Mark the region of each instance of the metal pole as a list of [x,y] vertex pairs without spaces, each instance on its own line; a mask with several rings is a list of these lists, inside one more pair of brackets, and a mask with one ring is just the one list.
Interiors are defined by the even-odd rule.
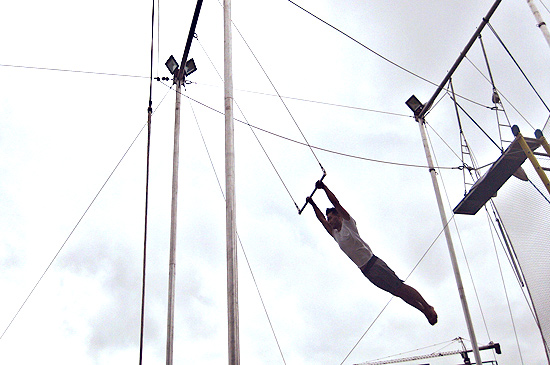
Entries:
[[423,144],[429,169],[433,184],[446,239],[451,260],[456,281],[462,306],[471,342],[472,342],[472,349],[476,360],[476,364],[482,364],[481,358],[471,318],[460,273],[452,239],[448,225],[447,219],[440,191],[436,173],[427,139],[425,121],[423,117],[416,116],[416,120],[419,125]]
[[537,27],[539,27],[545,38],[549,46],[550,46],[550,33],[546,24],[543,20],[541,15],[538,9],[532,0],[527,0],[527,2],[537,22]]
[[167,334],[166,357],[166,365],[172,365],[173,361],[173,348],[174,326],[175,281],[176,269],[176,241],[177,219],[177,206],[178,184],[179,156],[180,115],[181,80],[176,77],[176,95],[175,116],[174,139],[173,164],[172,190],[171,213],[170,246],[169,277],[168,312]]
[[236,235],[235,172],[234,133],[233,106],[232,52],[231,19],[231,0],[224,0],[224,90],[225,112],[225,159],[226,181],[226,233],[227,267],[227,292],[228,314],[228,345],[229,365],[240,365],[239,330],[238,297],[238,275]]
[[469,41],[461,53],[459,57],[455,62],[443,80],[438,87],[436,91],[431,98],[423,107],[418,116],[423,118],[429,110],[435,101],[435,100],[445,85],[446,85],[461,62],[465,57],[467,53],[491,17],[498,7],[502,0],[496,0],[495,2],[484,18],[474,34]]
[[477,364],[482,364],[478,346],[465,294],[453,244],[449,229],[435,169],[433,163],[430,150],[427,139],[425,127],[425,116],[428,112],[439,94],[450,79],[455,71],[466,56],[467,53],[500,4],[502,0],[496,0],[461,53],[443,80],[427,103],[421,106],[419,110],[415,112],[415,118],[419,125],[428,164],[444,230],[456,280],[466,322],[475,358]]
[[179,147],[180,125],[181,84],[185,81],[185,67],[198,20],[203,0],[198,0],[195,9],[187,39],[181,64],[179,68],[174,74],[174,82],[176,86],[175,122],[174,133],[173,171],[172,184],[171,219],[170,240],[169,282],[168,307],[167,340],[166,351],[166,365],[172,365],[173,361],[174,314],[175,300],[176,262],[176,242],[177,220],[178,173],[179,169]]
[[190,30],[188,36],[184,50],[180,67],[176,75],[175,74],[176,78],[180,80],[184,80],[185,76],[185,72],[184,71],[191,45],[195,32],[196,27],[198,22],[198,18],[200,14],[200,11],[202,6],[203,0],[198,0],[195,9],[191,24]]

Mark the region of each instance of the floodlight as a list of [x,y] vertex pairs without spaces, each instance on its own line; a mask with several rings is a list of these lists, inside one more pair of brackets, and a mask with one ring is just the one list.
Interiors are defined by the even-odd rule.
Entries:
[[173,75],[178,71],[179,65],[173,56],[172,54],[168,60],[167,60],[165,64],[169,70],[172,75]]
[[413,94],[406,102],[406,104],[413,112],[416,115],[420,112],[423,106],[423,105]]
[[189,75],[197,70],[197,68],[193,59],[191,59],[187,61],[184,67],[184,72],[185,76],[189,76]]

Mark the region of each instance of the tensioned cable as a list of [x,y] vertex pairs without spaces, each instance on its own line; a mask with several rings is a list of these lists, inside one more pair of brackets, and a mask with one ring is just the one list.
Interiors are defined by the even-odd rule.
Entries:
[[[507,289],[504,280],[502,268],[496,247],[495,239],[491,228],[490,231],[496,258],[503,285],[513,329],[520,356],[521,361],[523,364],[523,359],[517,333],[514,319],[512,313]],[[455,225],[457,232],[466,261],[466,262],[472,283],[474,283],[472,275],[468,260],[467,260],[465,251],[456,221],[455,220]],[[481,307],[479,296],[476,288],[474,284],[474,289],[477,301],[480,308],[483,320],[488,337],[491,338],[485,319],[484,313]],[[474,169],[478,179],[480,175],[477,170],[476,158],[472,151],[468,148],[469,152]],[[485,58],[491,79],[491,83],[493,88],[493,93],[497,90],[493,80],[486,55]],[[490,224],[492,223],[493,229],[497,232],[496,228],[490,217],[487,205],[485,207],[486,215]],[[498,216],[494,202],[490,199],[490,203],[493,209],[493,212],[498,221]],[[463,133],[460,118],[458,113],[458,109],[456,109],[459,128],[461,134]],[[513,258],[509,257],[511,266],[514,267],[512,263]],[[457,106],[456,99],[452,98],[455,103],[455,109]],[[503,244],[504,253],[506,251]],[[497,237],[501,237],[497,233]],[[501,233],[504,237],[504,232]],[[480,70],[476,67],[479,72]],[[446,192],[445,185],[444,188]],[[484,54],[485,56],[485,49]]]
[[[237,107],[243,116],[245,122],[249,127],[252,133],[256,139],[275,172],[292,201],[298,210],[300,210],[296,202],[279,172],[275,166],[272,160],[252,127],[248,121],[243,111],[240,107],[236,99],[234,97],[234,101]],[[215,71],[222,82],[223,82],[223,78],[208,54],[202,45],[202,44],[196,35],[195,36],[201,48],[210,62]]]
[[154,52],[154,40],[155,0],[153,0],[152,3],[151,38],[150,59],[150,73],[149,98],[147,112],[148,116],[147,127],[146,167],[145,192],[144,223],[143,256],[142,281],[141,311],[140,320],[140,336],[139,359],[139,364],[141,365],[143,361],[144,324],[145,308],[146,280],[147,247],[148,219],[149,195],[150,154],[151,136],[152,97],[153,72]]
[[[237,106],[237,107],[243,116],[246,125],[248,125],[252,133],[256,139],[273,168],[291,199],[298,210],[300,209],[298,205],[289,190],[287,186],[279,172],[275,166],[272,160],[268,154],[262,143],[260,142],[259,138],[254,130],[252,126],[248,121],[244,113],[235,99],[234,100],[234,101]],[[322,170],[325,171],[324,170],[321,165]],[[309,144],[307,145],[311,148]]]
[[509,128],[510,126],[510,122],[507,116],[503,106],[500,100],[500,97],[497,91],[492,73],[487,54],[481,33],[478,38],[479,40],[484,58],[493,92],[492,98],[496,119],[497,124],[497,128],[499,135],[502,152],[504,149],[503,142],[503,138],[501,126],[502,126],[499,116],[499,111],[498,106],[501,106],[507,120]]
[[[344,108],[383,114],[396,116],[413,118],[413,116],[406,114],[378,110],[367,108],[348,105],[326,102],[302,98],[286,96],[279,96],[284,99],[293,100],[324,105]],[[235,89],[235,91],[265,96],[278,97],[278,95],[274,94],[256,91],[240,89]],[[188,83],[203,86],[216,87],[215,85],[203,84],[204,83],[194,82],[191,81]]]
[[[118,162],[88,206],[71,231],[40,277],[11,320],[8,325],[0,336],[0,340],[1,340],[25,305],[41,281],[66,244],[96,200],[118,168],[145,128],[147,124],[144,124],[128,148]],[[160,102],[155,109],[156,110],[161,105],[169,91],[168,91]]]
[[[441,230],[415,265],[410,272],[406,277],[404,281],[406,282],[424,259],[435,244],[441,235],[442,235],[446,228],[454,218],[455,215],[453,214],[446,224]],[[372,327],[394,298],[393,295],[376,317],[349,352],[339,365],[342,365],[356,348],[362,340],[365,337]]]
[[530,184],[534,187],[537,192],[550,204],[550,201],[548,197],[546,197],[544,193],[535,185],[531,179],[529,179]]
[[[432,85],[437,86],[437,84],[413,72],[398,64],[377,52],[372,49],[351,36],[312,13],[306,9],[297,4],[291,0],[287,0],[291,3],[308,14],[320,21],[331,28],[338,32],[382,59],[387,62],[400,69]],[[472,100],[464,97],[458,94],[455,94],[459,97],[481,106],[488,107]],[[488,23],[489,27],[492,26]]]
[[542,6],[546,9],[547,12],[550,12],[549,8],[547,7],[545,3],[541,0],[540,2]]
[[376,362],[399,356],[401,357],[401,356],[412,353],[425,350],[433,347],[437,346],[441,347],[434,351],[430,353],[439,353],[443,351],[443,349],[444,349],[454,344],[457,340],[455,337],[455,339],[448,341],[443,342],[415,349],[392,355],[387,356],[380,358],[368,361],[369,362]]
[[[502,265],[499,258],[496,243],[494,236],[493,231],[498,232],[492,220],[488,209],[485,205],[486,216],[489,223],[494,228],[489,230],[490,231],[498,267],[505,296],[512,326],[521,363],[523,364],[523,358],[516,326],[514,319],[507,287],[502,268]],[[496,208],[491,200],[491,205],[493,209],[493,213],[497,218]],[[501,242],[501,246],[506,254],[503,243],[500,239],[500,237],[497,232],[497,237]],[[512,260],[509,257],[508,260]],[[508,255],[505,256],[508,257]]]
[[[364,157],[345,153],[320,147],[313,145],[307,145],[306,143],[292,139],[288,137],[275,133],[254,125],[250,124],[251,127],[258,130],[271,135],[288,141],[294,143],[299,144],[310,147],[317,150],[350,158],[358,159],[372,162],[381,163],[399,166],[408,167],[412,167],[429,169],[429,166],[425,165],[414,164],[410,164],[395,162],[381,160]],[[182,93],[181,95],[186,98],[204,107],[222,115],[224,114],[223,112],[218,110],[187,95]],[[454,167],[450,166],[437,166],[433,168],[444,169],[460,169],[463,167],[461,166]],[[235,117],[235,121],[243,124],[247,124],[247,123],[236,118]],[[163,83],[163,85],[169,87],[167,84]]]
[[236,30],[256,61],[267,79],[271,85],[284,106],[303,138],[323,172],[325,173],[325,170],[307,139],[290,110],[286,104],[269,76],[257,57],[240,31],[233,21],[231,21]]
[[[269,96],[277,96],[286,99],[306,102],[338,107],[378,113],[390,115],[413,118],[412,116],[405,114],[378,110],[347,105],[325,102],[302,98],[285,96],[260,92],[249,90],[243,90],[235,89],[238,91]],[[106,73],[91,71],[64,69],[50,68],[19,65],[0,64],[0,67],[9,67],[36,70],[61,72],[78,73],[97,75],[122,77],[141,78],[149,78],[148,76],[132,75],[110,73]],[[186,83],[207,86],[212,86],[210,85],[204,84],[197,82],[186,80]],[[490,108],[471,100],[464,98],[467,100],[477,104],[483,107]],[[212,64],[212,61],[207,54],[207,56]],[[158,52],[158,45],[157,50]],[[157,73],[158,75],[158,68]]]
[[547,129],[546,128],[547,126],[550,121],[550,114],[546,121],[542,129],[541,130]]
[[74,70],[68,69],[50,68],[33,66],[15,65],[4,64],[0,64],[0,67],[8,67],[28,69],[48,71],[56,71],[61,72],[78,73],[95,75],[110,76],[124,77],[139,78],[149,78],[149,76],[134,75],[124,74],[112,73],[108,73],[92,71]]
[[[285,99],[286,99],[306,102],[338,107],[370,112],[391,115],[403,117],[407,117],[414,118],[414,116],[407,114],[392,112],[360,107],[326,102],[302,98],[286,96],[280,96]],[[467,101],[471,103],[487,109],[492,109],[492,107],[481,103],[471,99],[458,94],[456,96]],[[278,97],[278,95],[268,93],[249,90],[239,89],[235,89],[235,91],[244,92],[254,94],[267,96]],[[207,84],[201,83],[188,81],[188,83],[193,84],[204,86],[214,86]]]
[[[261,95],[274,96],[286,99],[307,102],[325,105],[345,108],[391,115],[414,118],[413,116],[405,114],[378,110],[353,106],[339,104],[319,101],[301,98],[278,95],[248,90],[237,90],[238,91],[257,94]],[[109,73],[90,71],[66,69],[50,68],[33,66],[17,65],[0,64],[0,67],[9,67],[36,70],[61,72],[78,73],[106,76],[108,76],[138,78],[149,78],[149,76]],[[490,109],[491,107],[487,106],[458,94],[456,96],[484,108]],[[201,85],[206,85],[196,82],[191,82],[186,80],[186,83]],[[529,123],[518,110],[514,108],[523,119],[528,123]],[[160,82],[160,77],[156,79]]]
[[548,111],[550,112],[550,109],[544,101],[527,76],[522,69],[515,59],[502,40],[496,32],[490,23],[487,23],[487,24],[497,39],[501,44],[512,60],[524,77],[535,93]]
[[[259,95],[276,96],[285,99],[300,101],[332,106],[345,108],[391,115],[414,118],[412,116],[405,114],[377,110],[353,106],[339,104],[319,101],[295,97],[284,96],[248,90],[237,90],[236,91],[258,94]],[[40,67],[32,66],[16,65],[0,64],[0,67],[9,67],[36,70],[61,72],[78,73],[97,75],[122,77],[141,78],[149,78],[149,76],[134,75],[111,73],[107,73],[91,71],[64,69]],[[459,95],[457,96],[486,108],[491,108]],[[196,82],[187,81],[185,83],[201,85],[207,85]]]
[[455,104],[459,107],[474,124],[483,132],[486,136],[498,149],[502,151],[501,147],[490,137],[476,121],[470,115],[456,100],[455,98],[454,100]]
[[[500,228],[501,236],[497,234],[504,252],[509,252],[506,256],[518,280],[518,285],[523,286],[523,282],[519,276],[522,274],[518,272],[512,256],[516,254],[510,251],[510,248],[513,252],[513,246],[508,249],[505,247],[507,238],[504,227],[500,227],[499,213],[492,198],[489,202],[494,214],[496,222]],[[503,275],[502,266],[496,250],[496,246],[493,231],[490,229],[491,236],[499,269],[507,303],[507,305],[518,350],[522,365],[523,363],[523,358],[520,346],[515,323],[506,286]],[[487,206],[485,206],[486,215],[489,222],[492,226],[495,232],[499,232],[495,226],[495,222],[492,221]],[[533,316],[536,321],[536,317],[528,299],[523,290],[521,290],[526,302],[530,309]],[[474,165],[474,171],[476,171],[477,178],[479,178],[479,174],[477,174],[478,167],[475,164],[475,157],[472,150],[470,151]]]
[[[483,311],[477,288],[474,281],[473,276],[469,262],[460,233],[456,220],[453,220],[458,239],[465,261],[468,272],[473,288],[476,299],[481,315],[482,320],[489,339],[491,338],[485,317],[484,311]],[[452,208],[449,197],[445,182],[441,175],[441,181],[447,202],[448,207],[452,210]],[[432,150],[435,151],[430,137],[429,133],[427,133],[428,142],[430,145]],[[433,157],[437,165],[437,156],[434,152]]]
[[291,0],[287,0],[292,4],[313,17],[351,40],[369,51],[379,57],[385,61],[402,70],[426,82],[435,86],[439,86],[437,84],[409,70],[391,60],[377,52],[372,49],[351,36],[324,20],[302,7]]
[[[496,88],[494,82],[490,68],[488,60],[483,43],[481,38],[480,36],[480,40],[487,67],[489,73],[490,79],[493,89],[494,92],[496,92]],[[530,179],[529,181],[542,196],[550,203],[550,202],[535,185]],[[510,126],[510,122],[504,109],[503,107],[503,112],[504,112],[508,122],[508,126]],[[519,66],[515,61],[507,49],[506,49],[509,54],[512,58],[518,67],[519,69]],[[500,122],[498,119],[498,109],[497,111],[497,121],[500,126]],[[533,89],[535,88],[533,86],[528,79],[527,80]],[[495,34],[501,43],[503,43],[502,42],[496,33]],[[496,104],[501,102],[499,101],[494,101],[496,107]],[[540,96],[536,90],[534,90],[536,94],[540,97]],[[527,78],[526,76],[520,68],[520,70],[525,77]],[[542,99],[541,100],[545,106],[547,106],[546,105]],[[500,132],[500,127],[499,129],[499,134]],[[501,139],[502,141],[502,137],[501,135]],[[493,31],[494,33],[494,28]]]
[[[283,353],[265,303],[257,282],[249,260],[238,232],[237,233],[237,238],[241,247],[243,254],[263,307],[267,319],[281,356],[283,363],[286,363]],[[205,139],[201,129],[194,109],[191,103],[191,99],[188,99],[192,111],[194,116],[197,127],[198,128],[212,168],[223,198],[225,202],[226,197],[212,159]],[[279,173],[253,129],[251,125],[246,121],[257,141],[260,145],[265,154],[286,190],[297,208],[299,209],[295,201]],[[195,33],[195,38],[211,64],[220,79],[223,83],[223,78],[210,57],[204,48],[197,35]],[[235,99],[234,101],[244,118],[244,113]]]
[[[510,105],[516,112],[531,128],[535,129],[532,125],[526,118],[503,93],[497,87],[497,93],[498,91],[500,97],[507,101]],[[478,72],[487,82],[491,82],[476,65],[466,56],[465,57],[465,58]],[[492,109],[492,107],[484,106],[486,108]],[[458,94],[456,95],[460,97]]]
[[[265,303],[257,282],[249,260],[245,250],[238,232],[237,233],[237,238],[241,247],[243,254],[251,275],[252,279],[254,283],[261,302],[270,327],[278,348],[283,361],[286,365],[286,362],[284,356],[270,317]],[[227,200],[220,180],[217,173],[204,136],[193,107],[191,103],[189,103],[198,129],[209,160],[215,176],[217,183],[224,201]]]

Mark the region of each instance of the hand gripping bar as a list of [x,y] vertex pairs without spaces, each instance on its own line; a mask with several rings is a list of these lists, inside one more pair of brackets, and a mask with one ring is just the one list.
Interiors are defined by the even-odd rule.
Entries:
[[[301,214],[306,207],[308,203],[307,199],[306,198],[306,202],[301,209],[298,210],[298,214],[301,215]],[[312,198],[316,191],[318,190],[317,187],[317,185],[309,197],[310,198]],[[326,173],[327,172],[323,171],[323,175],[319,181],[323,181],[326,175]]]

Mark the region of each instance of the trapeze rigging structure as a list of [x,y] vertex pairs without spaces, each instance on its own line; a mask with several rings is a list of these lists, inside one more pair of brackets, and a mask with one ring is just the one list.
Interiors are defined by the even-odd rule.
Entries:
[[448,249],[461,302],[465,319],[473,349],[474,356],[477,364],[481,364],[482,362],[472,321],[466,298],[461,276],[452,239],[448,225],[445,210],[433,161],[430,148],[427,139],[425,117],[443,88],[449,81],[456,70],[484,28],[487,24],[501,2],[501,0],[494,1],[494,3],[455,62],[435,92],[426,104],[422,104],[414,95],[409,98],[406,103],[413,112],[416,121],[418,122],[422,139],[436,198],[447,243]]
[[[464,348],[463,350],[456,350],[441,352],[436,352],[429,354],[388,360],[384,360],[372,362],[365,362],[356,365],[379,365],[392,364],[412,361],[449,356],[460,354],[464,360],[463,365],[471,365],[472,363],[469,358],[468,353],[470,353],[474,350]],[[485,346],[479,346],[479,351],[493,349],[497,354],[501,354],[500,344],[491,342]],[[493,363],[491,360],[490,363]],[[494,363],[497,363],[495,360]]]
[[[535,138],[528,138],[521,135],[518,127],[514,125],[512,131],[515,138],[497,160],[492,165],[485,175],[479,178],[462,200],[454,209],[452,213],[474,215],[489,201],[513,174],[520,178],[517,173],[526,159],[530,160],[546,189],[550,194],[550,182],[545,173],[548,169],[541,166],[534,155],[550,157],[550,148],[540,129],[535,131]],[[466,321],[472,342],[474,356],[478,365],[482,363],[477,346],[459,270],[457,264],[451,237],[447,227],[447,219],[440,195],[436,172],[431,157],[430,147],[427,142],[425,127],[425,116],[433,105],[438,95],[449,81],[460,63],[465,57],[477,37],[480,37],[481,32],[498,6],[501,1],[497,0],[478,28],[476,32],[453,65],[445,78],[429,101],[423,105],[414,95],[405,102],[413,112],[415,119],[419,124],[436,196],[454,270]],[[534,152],[540,145],[544,147],[546,153]]]
[[[455,208],[455,214],[475,214],[494,194],[494,188],[498,189],[521,165],[529,157],[531,161],[528,151],[534,150],[543,144],[542,139],[542,134],[535,139],[521,137],[518,130],[514,142],[501,157],[504,162],[496,162],[486,177],[479,179],[470,192],[473,197],[476,192],[483,196],[478,199],[472,199],[466,196],[459,206],[463,203],[465,212],[456,211],[459,207]],[[476,32],[446,77],[428,103],[422,104],[413,96],[407,102],[415,114],[415,118],[419,124],[431,175],[443,222],[451,256],[455,255],[446,225],[447,220],[442,209],[441,200],[435,171],[425,134],[425,116],[432,106],[435,100],[458,66],[502,0],[497,0],[478,28]],[[238,318],[236,274],[228,272],[228,302],[230,349],[230,364],[239,364]],[[473,330],[468,324],[473,348],[469,350],[460,350],[436,353],[402,360],[407,361],[461,354],[464,360],[464,364],[471,364],[467,354],[473,352],[476,359],[476,363],[481,365],[480,350],[494,349],[496,353],[500,355],[500,345],[491,342],[486,346],[478,347]],[[229,247],[235,240],[235,222],[233,200],[234,202],[234,192],[228,196],[227,213],[228,268],[236,269],[236,259],[234,248]],[[232,108],[233,99],[232,95],[231,66],[226,71],[226,78],[230,85],[226,85],[225,95],[226,109],[226,141],[232,150],[233,145],[232,136],[233,121]],[[226,170],[229,174],[226,178],[227,186],[234,187],[234,169],[233,150],[226,151]],[[454,269],[467,322],[471,322],[456,262],[456,258],[452,258]],[[231,63],[231,49],[225,49],[226,65]],[[178,75],[174,75],[179,87],[183,72],[183,66]],[[389,362],[363,363],[367,365],[396,363],[401,361],[393,360]],[[227,18],[230,19],[230,0],[226,0]],[[482,190],[484,180],[492,182],[489,186]],[[300,215],[307,205],[307,201],[301,209],[297,206]],[[182,64],[186,65],[187,54],[184,54]],[[320,182],[325,178],[326,172],[321,166],[323,173]],[[550,183],[545,183],[546,187],[550,190]],[[318,188],[314,189],[310,196],[311,198]],[[501,166],[506,167],[502,173]],[[525,154],[517,153],[523,150]],[[229,21],[225,26],[230,27]],[[497,181],[494,176],[500,177]]]
[[[503,185],[521,166],[527,158],[529,158],[550,194],[550,184],[544,172],[545,168],[541,167],[536,159],[535,154],[546,156],[550,156],[548,145],[540,130],[535,131],[537,138],[531,138],[523,137],[517,126],[513,126],[512,129],[515,139],[496,161],[492,165],[488,171],[474,184],[470,190],[458,205],[453,210],[455,214],[463,214],[474,215],[486,204],[488,200],[495,196],[497,192]],[[542,145],[548,153],[541,153],[533,152]]]

